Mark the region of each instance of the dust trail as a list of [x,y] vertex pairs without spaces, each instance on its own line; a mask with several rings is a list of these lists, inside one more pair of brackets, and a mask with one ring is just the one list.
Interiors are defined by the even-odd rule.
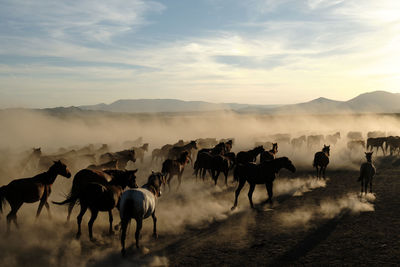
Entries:
[[363,212],[370,212],[374,211],[374,206],[373,201],[375,200],[375,196],[373,194],[369,194],[366,196],[361,197],[356,193],[348,193],[347,195],[342,197],[338,199],[328,199],[322,200],[318,206],[308,206],[302,207],[290,212],[285,212],[280,214],[278,218],[282,223],[285,227],[305,226],[313,220],[318,219],[331,219],[337,216],[343,212],[348,211],[352,214],[357,214]]

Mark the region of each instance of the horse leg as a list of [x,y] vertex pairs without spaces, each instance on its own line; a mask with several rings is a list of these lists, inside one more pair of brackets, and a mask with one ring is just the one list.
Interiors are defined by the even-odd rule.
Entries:
[[138,218],[140,219],[136,219],[137,224],[136,229],[135,235],[136,243],[136,247],[139,248],[139,243],[140,233],[142,226],[142,219]]
[[11,221],[13,221],[17,229],[19,226],[17,222],[17,216],[16,214],[19,209],[22,205],[24,203],[20,202],[17,202],[19,203],[12,203],[15,205],[9,205],[11,206],[11,210],[7,216],[7,235],[10,231],[10,227]]
[[78,231],[76,235],[76,239],[79,239],[81,235],[81,224],[83,216],[85,213],[87,209],[87,206],[82,204],[81,202],[81,209],[79,215],[77,217]]
[[361,178],[361,195],[362,195],[364,187],[364,180],[365,179]]
[[153,223],[153,237],[157,239],[158,237],[156,223],[157,225],[157,218],[155,214],[155,210],[152,215]]
[[36,219],[38,219],[39,216],[43,207],[47,201],[48,200],[44,197],[42,197],[42,199],[40,201],[36,215]]
[[177,190],[179,190],[181,184],[183,172],[182,170],[178,175],[178,185]]
[[217,184],[218,178],[220,174],[220,171],[216,171],[216,173],[214,177],[214,180],[216,186]]
[[314,166],[316,167],[317,175],[317,180],[319,177],[319,172],[318,165]]
[[269,204],[272,205],[273,203],[273,199],[272,201],[273,195],[273,183],[272,181],[268,181],[265,185],[266,185],[266,188],[268,193],[268,197],[267,202],[271,203]]
[[325,180],[325,175],[326,167],[325,165],[323,168],[322,166],[322,175]]
[[129,220],[123,219],[121,221],[121,245],[122,247],[121,252],[122,256],[125,256],[126,251],[125,248],[125,243],[127,227],[129,222]]
[[46,201],[45,204],[44,204],[48,212],[49,219],[52,219],[52,215],[51,215],[49,203]]
[[70,204],[69,202],[68,209],[67,222],[69,222],[72,211],[76,202],[74,201],[73,200]]
[[235,198],[233,207],[230,209],[233,210],[237,207],[238,197],[242,188],[244,187],[246,180],[244,179],[239,179],[239,183],[238,187],[235,192]]
[[370,183],[370,193],[372,193],[372,178],[369,183]]
[[225,182],[225,186],[228,186],[228,183],[227,182],[229,169],[225,171],[224,170]]
[[113,219],[112,210],[110,210],[108,211],[109,217],[109,225],[110,223],[109,230],[109,234],[112,235],[114,233],[112,229],[112,225]]
[[98,210],[96,209],[91,209],[91,217],[88,223],[89,237],[91,241],[95,241],[95,239],[93,237],[93,233],[92,233],[93,231],[92,230],[94,222],[96,219],[98,215]]
[[255,209],[254,208],[254,206],[252,200],[252,196],[255,188],[255,184],[250,184],[250,188],[248,194],[248,196],[251,208]]

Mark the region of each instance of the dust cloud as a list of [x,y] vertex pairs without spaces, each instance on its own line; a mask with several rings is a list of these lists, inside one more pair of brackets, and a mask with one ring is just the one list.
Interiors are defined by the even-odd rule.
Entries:
[[[158,148],[167,143],[173,144],[179,140],[194,140],[198,138],[235,138],[233,153],[253,148],[256,142],[277,141],[270,136],[276,134],[289,134],[293,138],[303,135],[341,133],[341,137],[336,144],[331,144],[330,169],[358,169],[364,159],[363,150],[350,152],[347,148],[347,131],[360,131],[365,139],[368,131],[384,130],[388,133],[395,134],[400,132],[399,118],[394,115],[340,115],[298,116],[241,114],[225,112],[194,114],[127,114],[72,111],[56,113],[50,111],[4,110],[0,112],[0,122],[2,126],[0,133],[0,184],[4,185],[17,178],[33,176],[39,172],[36,170],[24,171],[24,165],[33,147],[40,147],[44,155],[57,154],[62,147],[68,150],[93,144],[97,147],[108,143],[111,152],[129,148],[123,143],[143,137],[143,143],[150,143],[150,149],[146,154],[144,163],[137,162],[129,165],[129,168],[138,168],[138,185],[144,184],[151,170],[161,171],[161,163],[152,163],[150,157],[152,149]],[[87,235],[88,211],[84,218],[82,239],[78,241],[74,239],[76,228],[75,220],[66,225],[66,208],[51,206],[53,220],[48,220],[45,208],[36,223],[34,218],[38,203],[24,204],[17,215],[22,228],[0,241],[0,266],[106,266],[110,265],[123,266],[134,264],[141,266],[168,265],[168,259],[162,255],[134,255],[127,259],[121,259],[118,232],[111,237],[106,236],[108,221],[106,213],[100,214],[94,225],[94,235],[100,240],[96,245],[89,242]],[[230,174],[227,189],[222,183],[221,177],[218,186],[214,186],[209,179],[205,182],[195,180],[192,168],[188,165],[185,171],[181,188],[176,190],[176,177],[172,184],[173,189],[168,193],[166,188],[158,201],[157,212],[159,235],[182,234],[188,227],[205,228],[215,222],[227,220],[233,215],[249,209],[246,185],[239,198],[239,205],[236,211],[229,211],[233,203],[235,185]],[[331,218],[346,210],[354,212],[374,211],[373,200],[362,201],[353,193],[342,198],[321,201],[319,206],[304,207],[289,213],[280,215],[280,219],[286,226],[305,225],[316,218]],[[286,195],[296,197],[318,188],[327,186],[325,181],[306,176],[292,178],[283,176],[277,178],[274,184],[275,197]],[[323,144],[309,148],[304,144],[300,149],[294,149],[290,144],[278,141],[279,145],[278,157],[285,156],[289,157],[298,169],[312,170],[313,154],[322,148]],[[72,180],[58,177],[52,188],[52,194],[49,200],[60,201],[71,188]],[[144,222],[142,233],[144,246],[150,239],[153,222],[149,219]],[[264,186],[257,186],[253,196],[255,204],[263,201],[268,197]],[[0,235],[5,234],[5,215],[10,211],[7,203],[0,221]],[[132,228],[126,244],[133,244]],[[76,217],[79,206],[74,209],[72,219]],[[114,212],[115,221],[120,217]]]

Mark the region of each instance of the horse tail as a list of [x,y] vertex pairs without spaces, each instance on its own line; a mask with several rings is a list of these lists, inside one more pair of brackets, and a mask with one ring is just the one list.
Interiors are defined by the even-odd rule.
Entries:
[[78,198],[78,194],[72,194],[72,192],[71,192],[64,201],[60,202],[52,201],[53,204],[62,205],[64,205],[70,203],[74,203],[76,202]]
[[3,186],[1,187],[0,188],[0,213],[2,213],[3,206],[5,203],[6,197],[5,197],[7,186]]
[[237,164],[236,165],[236,166],[234,170],[233,177],[234,177],[234,181],[239,181],[240,175],[240,170],[241,172],[240,167],[241,169],[243,165],[239,163]]

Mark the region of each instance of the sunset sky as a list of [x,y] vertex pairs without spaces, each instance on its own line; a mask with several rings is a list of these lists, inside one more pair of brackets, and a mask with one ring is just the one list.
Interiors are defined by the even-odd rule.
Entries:
[[213,102],[230,102],[260,104],[287,104],[307,101],[321,96],[338,100],[347,100],[361,93],[378,90],[400,92],[400,1],[396,0],[232,0],[196,0],[152,1],[130,0],[107,1],[99,0],[48,1],[0,0],[0,108],[15,107],[47,107],[107,103],[120,99],[153,98],[173,98],[185,100],[201,100]]

